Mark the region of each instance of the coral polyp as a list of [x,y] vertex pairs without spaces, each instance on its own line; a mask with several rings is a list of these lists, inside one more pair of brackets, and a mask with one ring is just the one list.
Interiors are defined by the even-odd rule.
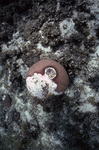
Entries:
[[51,67],[49,67],[45,69],[45,75],[47,75],[49,79],[54,79],[55,78],[57,74],[55,69]]

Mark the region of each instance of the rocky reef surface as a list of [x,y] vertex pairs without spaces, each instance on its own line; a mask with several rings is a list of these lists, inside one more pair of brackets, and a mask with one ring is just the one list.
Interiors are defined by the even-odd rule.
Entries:
[[[0,0],[0,150],[99,150],[99,34],[99,0],[25,0]],[[68,88],[64,94],[60,96],[49,97],[46,101],[40,101],[37,99],[30,96],[26,88],[26,73],[30,66],[34,64],[38,61],[45,58],[48,58],[57,61],[64,66],[68,73],[70,82]]]

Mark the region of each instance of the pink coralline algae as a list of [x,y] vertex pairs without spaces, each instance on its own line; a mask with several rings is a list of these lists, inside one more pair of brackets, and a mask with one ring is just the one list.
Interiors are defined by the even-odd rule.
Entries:
[[47,59],[43,59],[45,60],[41,60],[36,63],[32,66],[30,68],[27,73],[26,83],[28,91],[30,92],[30,94],[41,99],[47,97],[49,95],[59,95],[63,93],[64,93],[67,88],[69,81],[69,79],[66,71],[64,67],[59,63],[53,60]]

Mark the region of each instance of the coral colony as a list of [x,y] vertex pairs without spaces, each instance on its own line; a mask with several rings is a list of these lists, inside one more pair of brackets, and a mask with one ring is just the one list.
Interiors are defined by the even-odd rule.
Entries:
[[31,67],[30,68],[27,74],[26,82],[27,88],[31,95],[40,99],[42,99],[46,97],[46,96],[53,95],[59,95],[63,93],[66,89],[68,85],[69,80],[68,77],[68,76],[64,68],[59,63],[54,61],[55,60],[42,60],[38,62]]

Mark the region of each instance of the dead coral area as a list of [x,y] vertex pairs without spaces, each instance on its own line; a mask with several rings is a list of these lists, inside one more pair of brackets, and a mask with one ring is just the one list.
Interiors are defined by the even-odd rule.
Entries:
[[[0,97],[0,149],[3,150],[29,150],[33,149],[42,150],[64,150],[68,149],[79,150],[98,150],[99,146],[99,137],[98,133],[99,119],[98,115],[99,115],[99,62],[99,18],[98,14],[99,0],[91,1],[93,0],[68,0],[70,1],[58,0],[51,1],[39,0],[13,1],[11,0],[5,1],[0,0],[0,8],[1,12],[0,17],[1,24],[0,25]],[[59,62],[64,66],[68,73],[70,81],[69,87],[68,88],[64,95],[50,98],[45,101],[40,101],[31,97],[27,91],[25,80],[27,71],[31,65],[44,58],[48,58],[53,59]]]

